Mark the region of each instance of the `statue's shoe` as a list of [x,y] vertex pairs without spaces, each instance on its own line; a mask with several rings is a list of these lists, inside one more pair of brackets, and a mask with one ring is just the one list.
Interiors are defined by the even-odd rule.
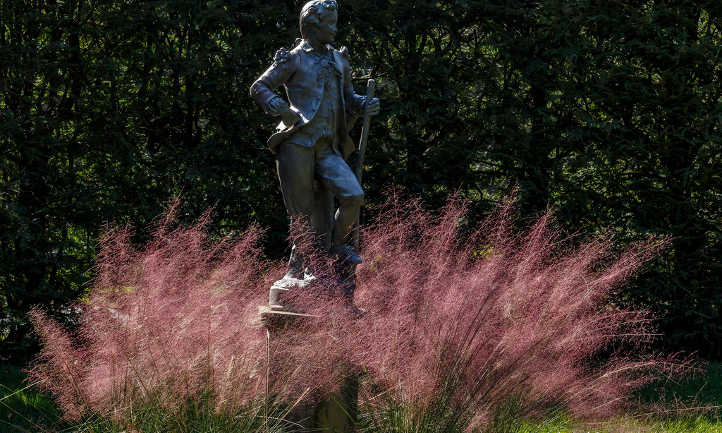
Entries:
[[291,292],[295,289],[302,289],[307,287],[314,283],[318,278],[310,273],[304,272],[303,278],[298,278],[289,272],[281,279],[275,282],[271,287],[269,293],[269,306],[273,309],[283,310],[287,307],[283,301],[290,299]]
[[359,255],[352,246],[348,245],[342,245],[337,247],[332,250],[332,253],[337,256],[340,262],[350,264],[357,265],[362,263],[363,261]]

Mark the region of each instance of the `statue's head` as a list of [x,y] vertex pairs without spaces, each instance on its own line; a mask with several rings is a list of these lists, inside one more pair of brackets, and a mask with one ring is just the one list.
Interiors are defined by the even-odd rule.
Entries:
[[313,0],[306,3],[301,10],[299,21],[301,34],[304,39],[311,37],[315,37],[320,42],[325,44],[332,43],[335,37],[336,32],[337,14],[338,5],[336,0]]

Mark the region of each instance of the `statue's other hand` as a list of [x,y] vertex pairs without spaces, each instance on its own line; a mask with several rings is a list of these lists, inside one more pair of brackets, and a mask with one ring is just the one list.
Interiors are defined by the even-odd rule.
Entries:
[[288,127],[295,125],[301,120],[300,116],[295,112],[289,108],[281,112],[280,114],[284,124]]
[[374,116],[380,113],[380,103],[379,98],[373,98],[369,100],[368,100],[366,104],[365,110],[365,114],[370,116]]

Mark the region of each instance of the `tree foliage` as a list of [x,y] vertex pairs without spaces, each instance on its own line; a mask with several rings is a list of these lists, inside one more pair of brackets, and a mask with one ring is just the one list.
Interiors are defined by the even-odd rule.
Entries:
[[[339,45],[349,46],[359,93],[368,75],[378,79],[383,112],[373,123],[364,176],[369,213],[373,213],[387,184],[402,184],[432,206],[441,206],[449,193],[458,190],[472,201],[472,218],[487,213],[508,191],[518,184],[522,217],[535,217],[552,206],[567,231],[587,233],[613,231],[621,244],[656,234],[672,236],[673,246],[624,292],[618,302],[648,307],[659,314],[667,345],[720,356],[722,332],[721,251],[722,203],[721,80],[722,7],[715,1],[485,0],[347,0],[340,3]],[[33,305],[43,305],[56,316],[71,315],[65,306],[85,292],[99,233],[105,223],[147,226],[173,196],[183,195],[181,216],[191,221],[213,206],[216,233],[241,230],[254,220],[269,228],[266,251],[276,258],[285,254],[286,218],[275,175],[274,159],[264,145],[273,124],[248,98],[248,86],[270,63],[276,48],[291,46],[296,36],[300,0],[0,0],[0,184],[0,316],[4,356],[28,352],[26,311]]]

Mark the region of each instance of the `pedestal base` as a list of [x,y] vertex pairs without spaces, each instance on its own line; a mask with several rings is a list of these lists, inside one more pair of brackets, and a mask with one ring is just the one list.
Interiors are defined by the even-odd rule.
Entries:
[[[290,412],[291,421],[300,425],[305,429],[327,433],[350,433],[354,431],[358,404],[358,376],[351,375],[345,379],[340,391],[332,394],[318,403],[312,410],[309,406],[301,403],[296,410]],[[290,326],[298,325],[298,321],[317,319],[321,316],[282,310],[279,306],[259,306],[259,312],[260,320],[266,329],[267,345],[266,394],[266,401],[269,402],[269,391],[271,356],[271,340],[275,333],[285,330]]]

